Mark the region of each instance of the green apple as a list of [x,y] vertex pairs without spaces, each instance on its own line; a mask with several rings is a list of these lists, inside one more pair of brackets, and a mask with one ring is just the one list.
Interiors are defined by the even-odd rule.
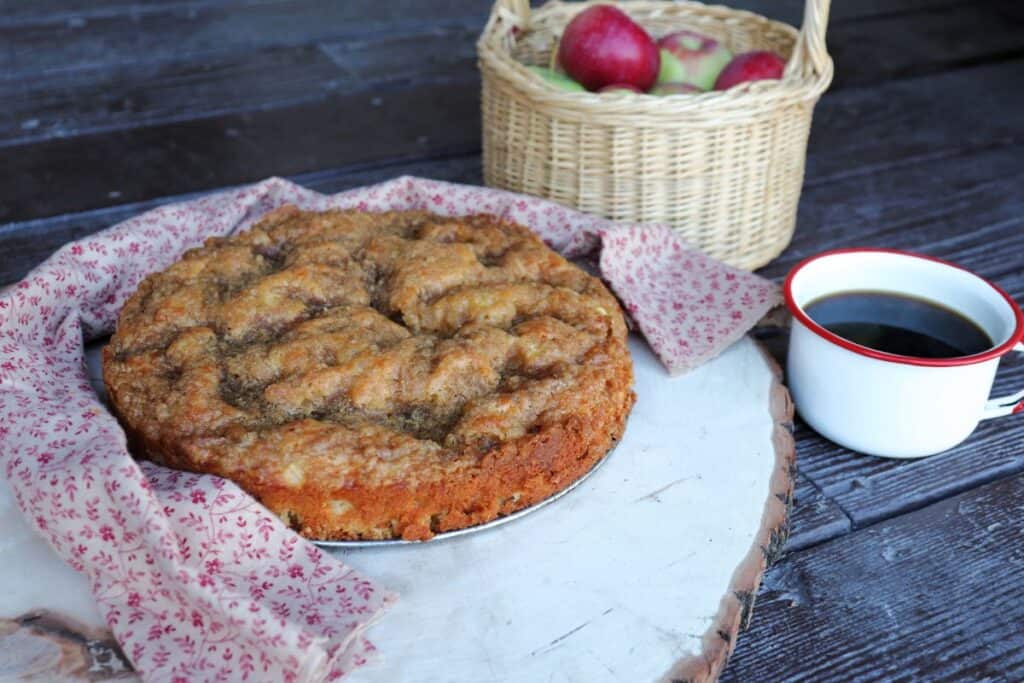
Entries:
[[527,66],[528,69],[542,78],[550,85],[556,89],[568,92],[586,92],[585,88],[580,84],[567,76],[566,75],[548,68],[532,66]]
[[657,42],[660,49],[661,63],[657,83],[688,83],[704,90],[710,90],[714,85],[717,77],[732,58],[732,53],[719,41],[692,31],[682,30],[663,37]]

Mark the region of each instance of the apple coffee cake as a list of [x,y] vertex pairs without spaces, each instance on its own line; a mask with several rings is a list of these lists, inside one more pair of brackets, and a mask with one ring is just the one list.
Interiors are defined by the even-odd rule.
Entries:
[[426,539],[437,533],[483,523],[541,501],[585,474],[619,439],[634,399],[625,323],[617,302],[603,284],[554,252],[525,227],[487,215],[448,218],[417,211],[374,213],[354,211],[304,212],[290,205],[269,213],[250,230],[229,238],[211,238],[164,271],[148,276],[127,301],[103,357],[103,374],[110,398],[137,455],[171,467],[219,475],[236,482],[303,535],[315,539]]

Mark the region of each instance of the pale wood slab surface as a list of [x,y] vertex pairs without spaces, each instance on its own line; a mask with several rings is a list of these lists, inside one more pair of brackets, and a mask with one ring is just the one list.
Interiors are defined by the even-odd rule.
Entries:
[[[13,282],[60,245],[160,203],[273,174],[289,175],[318,190],[333,191],[407,173],[480,183],[478,85],[470,38],[488,13],[489,0],[350,2],[318,10],[310,0],[0,1],[0,98],[0,284]],[[1012,0],[861,0],[833,3],[828,42],[836,61],[836,81],[816,110],[797,232],[792,246],[762,272],[778,280],[799,259],[827,248],[863,244],[913,249],[961,262],[1024,300],[1023,126],[1021,76],[1024,71],[1024,4]],[[796,558],[835,558],[834,549],[848,543],[864,552],[863,536],[878,524],[900,523],[917,541],[953,547],[964,529],[933,524],[915,511],[1024,477],[1024,419],[986,424],[966,444],[939,458],[899,463],[866,458],[837,447],[797,424],[799,473],[788,546]],[[920,663],[918,679],[929,680],[929,654],[937,680],[1016,680],[1024,675],[1019,658],[991,656],[1004,647],[1024,648],[1024,635],[991,630],[975,610],[964,623],[950,621],[959,605],[938,601],[925,612],[904,611],[902,622],[925,646],[903,642],[882,652],[889,673]],[[766,591],[737,656],[739,680],[771,680],[774,667],[796,679],[846,681],[848,671],[821,669],[786,629],[819,629],[822,622],[791,622]],[[872,681],[867,654],[877,635],[856,625],[867,616],[838,593],[814,592],[814,610],[835,620],[845,640],[838,655],[862,662],[861,677]],[[933,557],[948,581],[988,588],[977,560],[937,552]],[[902,572],[865,587],[865,596],[880,595],[902,581],[926,583],[935,570],[925,562],[902,565]],[[736,0],[732,4],[798,23],[802,0]],[[1022,386],[1024,367],[1007,364],[996,384],[1003,393]],[[968,633],[948,658],[936,637]],[[980,513],[964,510],[965,525]]]

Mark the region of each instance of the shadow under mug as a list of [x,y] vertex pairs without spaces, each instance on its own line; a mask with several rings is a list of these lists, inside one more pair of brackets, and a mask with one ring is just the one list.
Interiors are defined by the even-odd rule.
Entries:
[[[1019,306],[999,287],[955,264],[907,252],[879,249],[839,249],[808,258],[793,268],[784,283],[784,296],[793,321],[787,360],[787,380],[798,413],[813,429],[836,443],[866,454],[898,458],[917,458],[946,450],[965,440],[981,420],[1024,411],[1024,390],[1012,396],[989,399],[1000,357],[1012,351],[1024,352],[1024,317]],[[858,345],[825,329],[810,318],[803,307],[818,299],[836,293],[866,290],[903,295],[934,301],[954,310],[978,324],[995,343],[983,353],[951,358],[921,358],[897,355]]]

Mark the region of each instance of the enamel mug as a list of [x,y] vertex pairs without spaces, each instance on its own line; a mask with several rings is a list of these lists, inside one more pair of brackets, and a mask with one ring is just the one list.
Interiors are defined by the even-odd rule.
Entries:
[[[784,297],[793,319],[787,364],[788,384],[799,414],[813,429],[838,444],[866,454],[899,458],[914,458],[938,453],[959,444],[974,430],[980,420],[1024,412],[1024,391],[1000,398],[989,398],[1000,357],[1013,351],[1024,352],[1024,315],[1018,305],[996,285],[951,263],[912,253],[878,249],[839,249],[810,258],[795,266],[784,283]],[[887,353],[853,343],[816,324],[805,312],[805,305],[831,294],[865,290],[915,297],[936,302],[954,310],[978,324],[995,344],[979,354],[950,358],[918,358]]]

